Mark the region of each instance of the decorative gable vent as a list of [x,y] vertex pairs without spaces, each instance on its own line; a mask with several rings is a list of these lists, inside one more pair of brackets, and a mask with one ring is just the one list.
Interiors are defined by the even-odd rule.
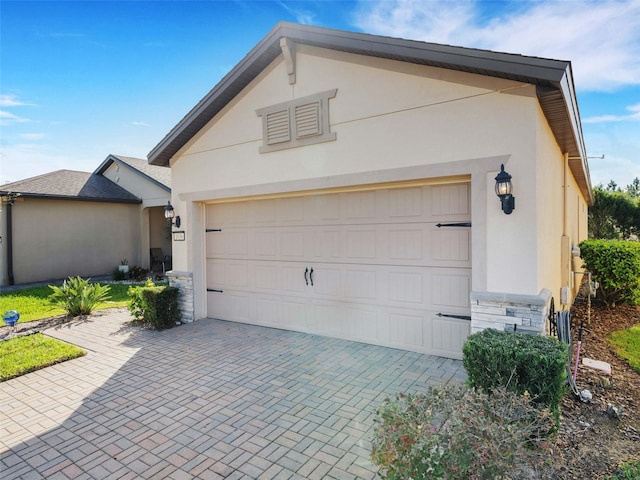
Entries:
[[265,140],[268,145],[291,141],[289,117],[289,110],[285,109],[267,114],[265,119],[266,125],[266,135]]
[[265,153],[285,149],[336,140],[336,134],[330,132],[329,117],[329,99],[335,97],[337,89],[325,92],[260,109],[256,111],[257,115],[262,117],[263,127],[263,144],[260,148],[260,153]]
[[320,106],[320,102],[314,102],[306,104],[294,106],[296,131],[296,132],[298,138],[312,135],[321,135],[320,120],[320,115],[321,111]]

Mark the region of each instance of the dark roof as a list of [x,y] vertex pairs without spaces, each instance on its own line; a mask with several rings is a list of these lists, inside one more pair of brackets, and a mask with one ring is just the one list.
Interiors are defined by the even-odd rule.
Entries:
[[94,173],[68,170],[59,170],[53,172],[25,179],[0,186],[0,194],[17,193],[26,198],[42,198],[107,202],[118,203],[141,203],[141,199],[132,194],[107,178]]
[[148,155],[149,163],[156,165],[168,165],[171,158],[219,112],[273,61],[281,54],[280,39],[285,38],[297,43],[351,53],[455,70],[523,82],[536,85],[541,106],[562,152],[568,152],[570,165],[588,200],[591,201],[591,187],[588,167],[570,62],[564,61],[430,43],[281,22],[276,25],[160,142]]
[[136,171],[141,175],[145,177],[150,181],[170,192],[171,188],[171,170],[166,166],[158,166],[149,164],[147,161],[148,160],[118,155],[109,155],[96,170],[94,173],[101,176],[108,168],[111,164],[116,163],[123,165]]

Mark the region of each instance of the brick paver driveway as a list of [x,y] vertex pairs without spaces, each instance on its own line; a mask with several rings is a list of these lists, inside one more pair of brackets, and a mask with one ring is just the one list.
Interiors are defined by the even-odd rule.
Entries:
[[373,479],[376,469],[368,462],[374,410],[385,397],[399,391],[418,391],[433,385],[466,378],[461,362],[341,340],[208,319],[160,332],[128,326],[129,314],[120,309],[98,314],[85,321],[48,330],[47,334],[84,347],[87,356],[42,370],[0,384],[0,476],[5,480],[12,478],[81,479],[173,478],[281,479]]

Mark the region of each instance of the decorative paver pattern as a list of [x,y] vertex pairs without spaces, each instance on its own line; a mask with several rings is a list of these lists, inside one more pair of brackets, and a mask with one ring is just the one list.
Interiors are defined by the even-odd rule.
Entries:
[[125,309],[116,309],[46,331],[48,335],[80,346],[88,352],[86,356],[0,383],[0,478],[7,479],[166,479],[374,479],[377,470],[369,460],[374,411],[386,397],[400,391],[421,391],[432,385],[467,379],[461,362],[448,359],[331,338],[208,319],[164,331],[153,331],[127,325],[130,317]]

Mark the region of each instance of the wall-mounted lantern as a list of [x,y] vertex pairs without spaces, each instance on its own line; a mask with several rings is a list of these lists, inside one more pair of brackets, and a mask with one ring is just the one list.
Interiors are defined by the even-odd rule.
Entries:
[[[170,200],[164,210],[164,216],[167,220],[170,225],[172,226],[176,225],[176,228],[180,228],[181,222],[180,216],[175,216],[175,214],[174,207],[170,204]],[[174,219],[175,217],[175,221],[174,223]]]
[[495,189],[496,195],[500,198],[502,209],[505,214],[511,214],[515,207],[515,199],[512,194],[512,190],[511,175],[506,172],[502,163],[500,173],[495,178],[496,182]]

